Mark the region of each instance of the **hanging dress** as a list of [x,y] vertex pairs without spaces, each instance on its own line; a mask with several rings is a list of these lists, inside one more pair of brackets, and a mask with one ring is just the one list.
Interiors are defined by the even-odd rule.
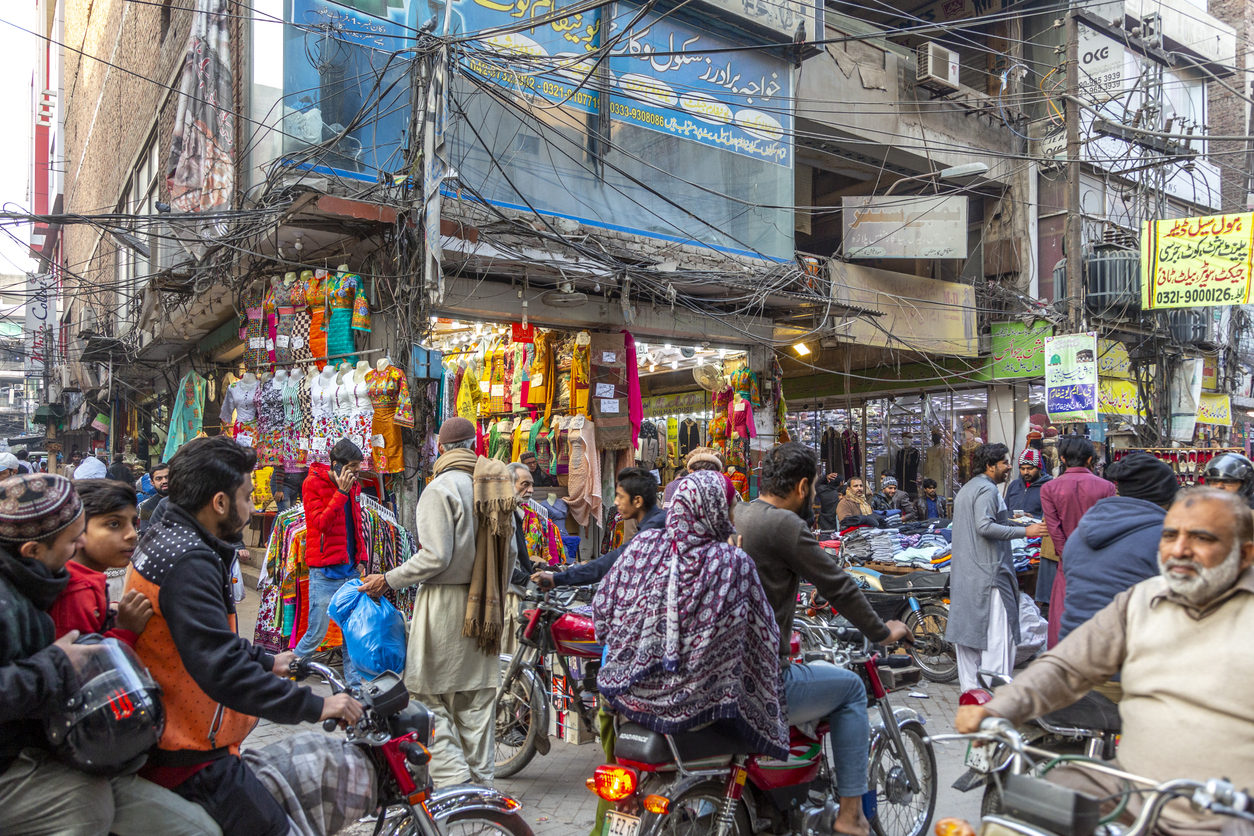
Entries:
[[297,334],[297,305],[293,303],[293,297],[298,295],[303,299],[302,285],[297,281],[297,273],[289,272],[280,280],[276,278],[274,292],[277,308],[277,321],[274,356],[276,364],[287,366],[292,364],[295,360],[292,342],[293,336]]
[[276,378],[272,377],[261,385],[257,401],[257,440],[254,446],[258,453],[258,463],[260,467],[279,467],[283,465],[284,455],[284,440],[286,420],[281,387]]
[[305,286],[306,301],[309,307],[309,316],[308,343],[310,354],[320,372],[325,367],[327,352],[326,312],[328,271],[324,270],[306,271],[302,276],[308,276]]
[[313,279],[313,271],[302,271],[297,281],[293,283],[289,289],[289,302],[294,311],[290,343],[292,362],[297,364],[310,362],[314,356],[311,349],[310,341],[311,317],[307,295],[308,282]]
[[206,389],[207,381],[195,372],[188,372],[179,383],[176,400],[171,411],[171,418],[162,460],[168,462],[182,445],[194,438],[202,431]]
[[276,344],[278,317],[277,306],[276,285],[281,280],[277,279],[267,282],[262,306],[264,321],[265,353],[265,365],[272,366],[276,360]]
[[291,473],[301,471],[306,465],[306,455],[307,441],[302,431],[303,411],[300,395],[304,378],[296,378],[289,376],[281,389],[282,402],[284,413],[284,425],[282,437],[282,463],[285,471]]
[[257,370],[266,364],[266,334],[263,305],[264,289],[255,288],[246,294],[243,303],[245,310],[245,324],[243,337],[246,347],[244,362],[249,369]]
[[394,364],[389,364],[384,370],[371,370],[367,376],[373,411],[372,438],[375,469],[380,473],[402,473],[404,466],[400,427],[414,427],[414,418],[411,397],[405,374]]
[[374,409],[370,392],[369,372],[361,380],[357,381],[355,373],[349,375],[347,388],[351,393],[351,404],[347,420],[347,437],[363,451],[362,468],[366,470],[376,470],[373,460],[372,430],[374,414]]

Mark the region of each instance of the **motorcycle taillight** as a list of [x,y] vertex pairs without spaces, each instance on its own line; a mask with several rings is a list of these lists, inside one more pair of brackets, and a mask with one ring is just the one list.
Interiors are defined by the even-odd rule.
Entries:
[[992,700],[992,694],[988,691],[981,688],[976,688],[961,693],[959,700],[959,706],[978,706],[983,705]]

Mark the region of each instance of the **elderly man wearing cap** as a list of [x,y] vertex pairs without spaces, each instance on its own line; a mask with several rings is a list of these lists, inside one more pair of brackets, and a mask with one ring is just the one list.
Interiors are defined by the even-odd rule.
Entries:
[[514,529],[515,489],[505,463],[475,455],[475,426],[466,418],[456,417],[444,421],[437,438],[441,454],[434,464],[434,477],[422,493],[417,506],[417,539],[421,548],[403,564],[383,575],[370,575],[361,587],[372,596],[422,583],[416,598],[409,633],[405,678],[408,689],[437,716],[430,771],[436,786],[472,782],[491,786],[494,775],[494,700],[500,675],[498,655],[504,623],[505,599],[517,553]]
[[724,468],[723,459],[715,449],[708,447],[695,447],[685,456],[685,471],[682,475],[668,483],[663,493],[662,508],[668,508],[676,490],[677,490],[682,479],[690,473],[702,470],[711,470],[722,472]]
[[1005,496],[1006,507],[1012,512],[1022,511],[1038,519],[1043,519],[1043,512],[1040,495],[1041,487],[1052,480],[1050,474],[1042,470],[1043,459],[1040,451],[1030,447],[1023,450],[1019,458],[1019,469],[1020,477],[1011,482],[1007,489]]

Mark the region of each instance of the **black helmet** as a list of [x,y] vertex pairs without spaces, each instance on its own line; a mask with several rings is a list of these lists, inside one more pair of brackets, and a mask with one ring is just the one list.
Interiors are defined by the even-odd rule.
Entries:
[[66,703],[46,721],[47,736],[58,757],[80,771],[92,774],[114,776],[132,774],[144,765],[149,750],[157,744],[163,732],[165,719],[160,687],[130,648],[116,639],[90,634],[75,642],[90,648],[86,662],[76,665],[79,687]]
[[1254,462],[1243,455],[1236,453],[1228,452],[1211,459],[1204,471],[1204,478],[1207,485],[1216,482],[1238,482],[1241,486],[1238,493],[1248,499],[1254,496]]

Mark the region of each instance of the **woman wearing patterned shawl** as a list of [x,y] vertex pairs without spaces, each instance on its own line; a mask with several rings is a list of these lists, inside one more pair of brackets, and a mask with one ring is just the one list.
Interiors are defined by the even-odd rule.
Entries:
[[719,720],[729,723],[760,752],[779,758],[787,757],[787,732],[780,687],[778,628],[751,558],[727,542],[734,531],[728,514],[734,489],[723,474],[702,470],[685,478],[676,492],[664,529],[639,533],[601,583],[593,602],[596,633],[608,646],[597,685],[616,711],[633,721],[664,735],[686,731]]

